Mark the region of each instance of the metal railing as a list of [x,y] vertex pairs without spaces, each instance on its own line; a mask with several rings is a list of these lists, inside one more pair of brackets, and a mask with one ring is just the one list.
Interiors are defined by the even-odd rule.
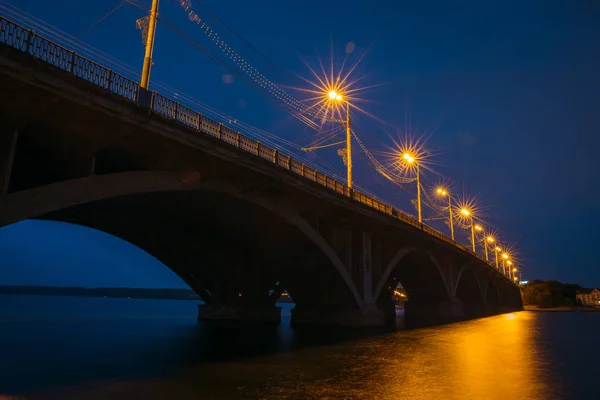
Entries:
[[[151,95],[150,111],[164,118],[175,121],[193,131],[213,137],[270,162],[347,197],[415,227],[472,255],[494,268],[495,266],[470,249],[397,209],[372,197],[350,188],[345,184],[299,162],[275,149],[271,148],[193,110],[153,91]],[[35,58],[74,75],[96,86],[103,88],[129,102],[138,104],[139,84],[100,65],[38,35],[34,32],[0,16],[0,43],[31,55]]]

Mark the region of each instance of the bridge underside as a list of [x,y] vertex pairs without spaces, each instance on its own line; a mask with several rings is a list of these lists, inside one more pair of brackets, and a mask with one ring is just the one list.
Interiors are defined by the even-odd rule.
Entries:
[[142,107],[125,101],[73,76],[34,60],[29,56],[0,46],[0,179],[0,227],[32,217],[80,224],[110,233],[146,250],[182,277],[208,304],[199,311],[200,318],[228,319],[279,320],[274,303],[284,289],[288,291],[296,302],[292,318],[295,323],[318,323],[351,325],[385,325],[394,319],[393,290],[400,281],[408,291],[407,322],[415,326],[459,320],[522,308],[519,289],[492,267],[460,249],[407,224],[258,157],[154,115]]

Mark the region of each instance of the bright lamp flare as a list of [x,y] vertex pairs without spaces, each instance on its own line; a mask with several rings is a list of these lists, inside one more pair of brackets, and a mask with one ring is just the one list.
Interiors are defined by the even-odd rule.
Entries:
[[334,90],[330,91],[329,91],[328,95],[331,100],[336,99],[337,95],[336,91],[332,91]]
[[501,248],[499,247],[495,247],[495,251],[500,252],[501,250]]
[[495,241],[495,239],[493,237],[489,236],[485,239],[490,243],[494,243]]
[[448,195],[448,194],[447,190],[446,190],[442,188],[438,188],[436,191],[439,195],[444,196]]
[[471,213],[468,209],[464,208],[463,208],[459,211],[465,216],[470,216],[471,214]]
[[480,231],[484,230],[483,229],[480,225],[475,225],[475,230]]
[[509,258],[508,254],[504,253],[503,252],[502,256],[504,259],[508,259]]
[[411,163],[415,162],[415,158],[408,153],[404,153],[403,156],[403,157],[408,163],[413,164]]

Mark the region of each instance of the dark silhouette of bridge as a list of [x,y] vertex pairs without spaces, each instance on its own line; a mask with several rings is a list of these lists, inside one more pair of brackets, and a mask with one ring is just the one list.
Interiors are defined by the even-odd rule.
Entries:
[[387,204],[366,195],[232,129],[155,92],[145,91],[135,82],[0,17],[0,227],[30,218],[64,221],[90,227],[115,235],[147,251],[173,270],[207,303],[199,308],[200,319],[280,320],[275,302],[286,289],[297,303],[292,316],[293,323],[321,323],[347,325],[383,325],[394,319],[393,291],[400,281],[408,294],[405,312],[408,325],[434,324],[522,309],[519,288],[506,276],[471,250]]

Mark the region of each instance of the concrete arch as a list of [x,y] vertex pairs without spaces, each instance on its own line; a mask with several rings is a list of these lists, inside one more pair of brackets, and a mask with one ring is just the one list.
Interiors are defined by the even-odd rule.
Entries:
[[428,258],[438,271],[447,293],[450,297],[450,292],[447,280],[440,264],[437,260],[431,253],[425,252],[415,247],[407,246],[397,251],[393,258],[389,262],[381,276],[374,293],[373,300],[376,303],[391,275],[394,270],[400,263],[403,259],[414,253],[421,253],[426,254]]
[[10,193],[0,199],[0,227],[26,219],[33,218],[67,208],[97,201],[131,195],[158,192],[193,190],[204,190],[224,193],[259,206],[275,214],[296,228],[318,247],[331,263],[347,286],[358,307],[362,307],[363,301],[347,270],[335,251],[320,233],[293,210],[279,206],[261,197],[242,192],[231,184],[221,181],[201,182],[199,173],[193,172],[188,174],[166,171],[135,171],[98,175],[58,182],[26,190]]
[[363,306],[364,302],[357,289],[345,266],[334,249],[320,233],[313,226],[291,209],[279,206],[261,197],[248,195],[242,195],[237,197],[239,197],[258,205],[274,213],[288,222],[299,230],[315,244],[323,253],[335,268],[338,272],[350,291],[359,309]]
[[467,270],[471,271],[476,282],[480,293],[483,298],[484,294],[484,290],[477,273],[472,269],[473,264],[466,264],[461,267],[452,286],[452,296],[456,297],[456,293],[460,282],[463,275]]
[[465,317],[470,318],[480,317],[486,314],[486,306],[482,291],[481,290],[481,284],[472,268],[463,268],[459,274],[455,290],[455,296],[462,304]]
[[486,302],[490,308],[490,311],[493,313],[498,311],[501,305],[501,301],[500,294],[498,288],[491,278],[488,282],[487,289],[484,297]]
[[73,206],[126,195],[164,191],[187,190],[200,187],[199,175],[195,174],[186,175],[179,173],[164,171],[134,171],[108,174],[104,175],[93,175],[88,177],[58,182],[30,189],[7,194],[0,199],[0,227],[26,219],[31,218]]

